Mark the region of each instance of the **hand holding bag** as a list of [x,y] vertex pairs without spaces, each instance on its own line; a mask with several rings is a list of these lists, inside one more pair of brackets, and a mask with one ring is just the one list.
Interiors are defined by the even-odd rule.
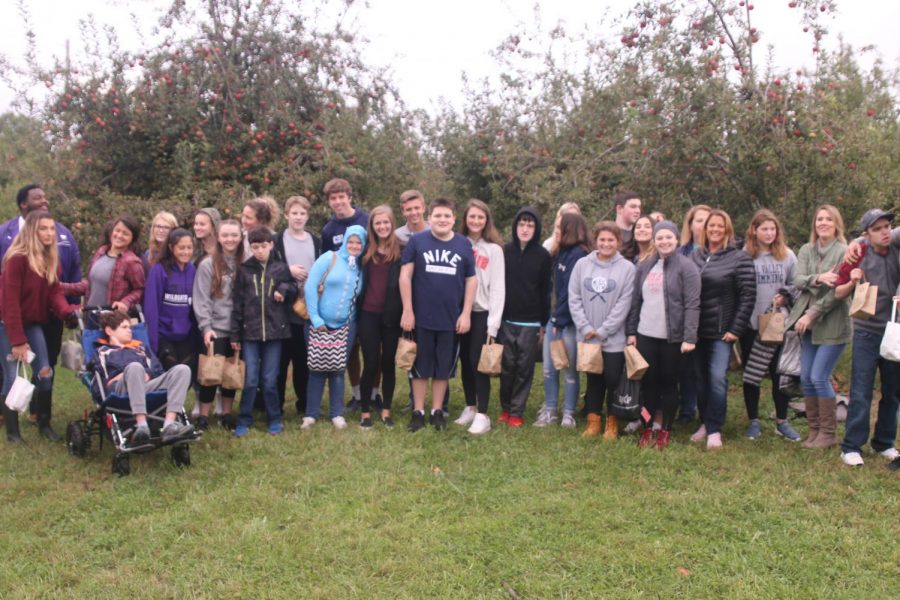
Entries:
[[880,347],[880,355],[887,360],[900,362],[900,323],[896,323],[897,303],[896,297],[892,302],[891,320],[886,324],[885,332]]
[[242,390],[244,386],[245,369],[245,365],[244,361],[240,359],[239,355],[237,354],[225,360],[223,366],[222,381],[221,385],[223,389],[232,390]]
[[561,339],[554,339],[549,342],[549,347],[551,359],[554,369],[559,370],[563,370],[568,369],[570,365],[564,341]]
[[[35,387],[30,381],[28,375],[25,363],[17,361],[16,376],[12,386],[6,397],[5,403],[7,407],[19,413],[23,413],[28,409]],[[18,372],[21,366],[21,374]]]
[[405,371],[409,371],[413,366],[415,362],[417,350],[417,345],[411,333],[405,331],[402,336],[398,341],[397,350],[395,356],[395,363],[397,367]]
[[197,378],[199,385],[206,387],[218,386],[222,384],[225,361],[225,356],[214,354],[214,346],[211,342],[208,346],[208,353],[199,355],[198,374]]
[[502,368],[502,359],[504,346],[495,342],[494,337],[489,337],[486,344],[483,345],[479,360],[477,367],[478,372],[487,375],[495,377],[500,376]]
[[869,283],[864,280],[857,284],[851,304],[849,313],[851,317],[865,320],[874,316],[876,312],[876,307],[878,290],[878,286]]
[[627,378],[631,380],[640,380],[649,368],[649,364],[647,362],[634,345],[627,345],[624,350],[624,354]]
[[576,371],[597,374],[602,374],[604,370],[604,366],[602,352],[602,347],[600,343],[578,342],[577,347],[577,362]]
[[776,307],[773,300],[773,305],[769,312],[759,315],[758,325],[759,327],[759,338],[762,343],[768,344],[779,345],[784,342],[785,322],[785,317],[782,311]]

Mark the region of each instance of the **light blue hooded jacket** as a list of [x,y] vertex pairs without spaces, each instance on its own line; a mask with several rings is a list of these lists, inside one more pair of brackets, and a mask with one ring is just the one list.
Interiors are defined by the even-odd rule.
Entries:
[[[316,260],[311,269],[304,290],[305,297],[312,327],[317,328],[324,325],[331,329],[337,329],[347,324],[355,315],[357,298],[362,289],[363,275],[360,263],[362,256],[351,257],[347,249],[347,243],[350,238],[355,236],[359,238],[365,251],[367,237],[366,230],[357,224],[347,228],[340,248],[336,251],[325,252]],[[324,282],[324,290],[320,297],[318,291],[319,285],[331,265],[335,253],[337,257]]]

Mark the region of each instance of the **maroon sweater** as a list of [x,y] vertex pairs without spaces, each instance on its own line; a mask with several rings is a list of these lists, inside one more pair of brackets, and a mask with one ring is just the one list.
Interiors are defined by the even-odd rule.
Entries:
[[58,280],[53,284],[49,284],[46,278],[39,275],[29,267],[27,259],[24,255],[9,256],[4,265],[0,279],[0,317],[5,327],[11,346],[18,346],[28,342],[23,327],[33,324],[42,324],[47,323],[51,312],[63,319],[79,307],[69,305],[64,296]]

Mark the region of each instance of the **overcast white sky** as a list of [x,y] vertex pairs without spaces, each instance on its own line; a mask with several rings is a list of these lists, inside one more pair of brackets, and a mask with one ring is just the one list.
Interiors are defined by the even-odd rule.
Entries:
[[[569,31],[587,30],[594,35],[615,40],[620,36],[608,20],[606,25],[599,24],[605,13],[612,17],[622,14],[637,0],[455,0],[448,2],[421,0],[369,0],[365,3],[358,1],[345,22],[371,41],[365,54],[368,63],[390,67],[394,81],[409,107],[432,109],[441,96],[458,106],[461,99],[461,72],[468,72],[471,81],[495,75],[498,69],[490,53],[506,36],[536,31],[538,21],[545,32],[561,20]],[[138,48],[131,14],[135,15],[148,34],[162,8],[168,6],[171,0],[24,0],[32,19],[42,58],[48,65],[53,55],[63,56],[67,38],[76,53],[81,42],[78,21],[93,13],[97,23],[114,25],[125,48]],[[830,37],[825,46],[833,45],[839,33],[854,46],[874,45],[889,67],[900,65],[900,37],[896,31],[900,18],[900,0],[839,0],[839,13],[829,22]],[[810,60],[811,40],[799,32],[796,12],[787,7],[788,0],[755,0],[754,22],[763,35],[761,45],[774,44],[776,64],[793,69]],[[4,5],[0,27],[0,53],[16,64],[21,64],[25,45],[22,22],[13,0],[2,0]],[[7,109],[13,94],[0,83],[0,110]]]

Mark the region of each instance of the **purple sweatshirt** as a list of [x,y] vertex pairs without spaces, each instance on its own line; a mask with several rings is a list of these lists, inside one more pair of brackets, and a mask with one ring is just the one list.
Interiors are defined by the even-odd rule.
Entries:
[[144,295],[144,309],[151,348],[154,353],[158,352],[159,338],[175,341],[184,341],[196,330],[193,319],[192,304],[193,283],[195,275],[194,263],[188,263],[183,271],[174,266],[168,273],[162,264],[157,263],[151,269],[147,278]]

